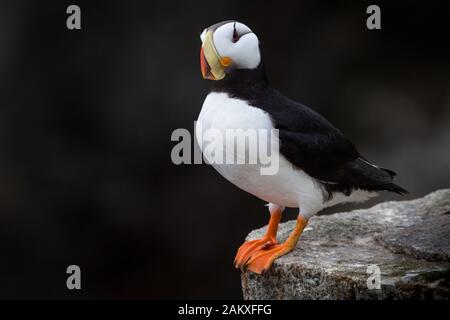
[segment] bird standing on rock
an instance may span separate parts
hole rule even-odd
[[[295,246],[310,217],[323,209],[340,203],[361,202],[377,195],[379,191],[387,191],[403,194],[408,192],[393,183],[394,172],[374,165],[364,158],[347,138],[327,120],[311,109],[286,97],[269,85],[262,61],[258,38],[249,27],[237,21],[224,21],[206,28],[201,35],[202,46],[200,53],[200,61],[203,78],[213,80],[210,93],[207,95],[197,122],[197,140],[203,140],[202,132],[208,129],[214,129],[223,132],[228,129],[277,129],[279,165],[278,172],[273,175],[263,175],[257,170],[262,164],[245,166],[228,164],[212,163],[215,169],[228,180],[242,189],[269,203],[270,219],[266,235],[261,239],[246,242],[238,249],[234,265],[242,270],[248,270],[260,274],[269,269],[275,259],[290,252]],[[299,209],[296,227],[284,243],[278,243],[275,237],[284,207],[294,207]],[[207,148],[218,153],[231,150],[227,144],[235,141],[210,143]],[[205,153],[205,146],[200,145],[206,160],[211,153]]]

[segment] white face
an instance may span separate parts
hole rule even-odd
[[[231,67],[235,69],[253,69],[257,68],[261,60],[258,37],[253,33],[249,27],[239,22],[230,21],[220,26],[214,31],[213,38],[214,45],[220,57],[227,57],[231,59]],[[204,42],[206,33],[208,31],[207,27],[200,36],[202,43]]]

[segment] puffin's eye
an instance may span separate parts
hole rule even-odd
[[[236,23],[234,23],[234,27],[232,41],[234,43],[238,41],[240,37],[236,30]]]

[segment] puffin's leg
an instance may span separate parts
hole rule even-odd
[[[279,223],[282,215],[283,207],[269,203],[270,218],[267,231],[264,237],[260,239],[248,241],[241,245],[236,255],[234,262],[235,267],[243,269],[246,263],[250,258],[253,253],[264,248],[268,248],[278,243],[276,237],[277,232]]]
[[[282,244],[277,244],[254,253],[251,257],[247,262],[245,267],[246,269],[256,273],[261,274],[268,270],[271,266],[274,260],[281,256],[286,254],[294,249],[297,243],[298,239],[302,233],[307,224],[308,219],[303,216],[299,213],[297,220],[296,227],[291,233],[286,241]]]

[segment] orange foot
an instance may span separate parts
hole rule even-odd
[[[290,245],[285,243],[281,244],[278,244],[271,247],[272,248],[263,249],[257,252],[255,252],[247,262],[245,267],[248,270],[258,274],[262,274],[266,272],[271,266],[276,259],[290,252],[295,246]]]
[[[234,261],[235,268],[240,268],[243,272],[245,269],[245,267],[249,259],[256,253],[262,250],[267,249],[278,243],[276,237],[277,232],[279,223],[281,218],[282,212],[281,208],[276,208],[271,214],[266,234],[263,238],[256,240],[247,241],[239,248]]]
[[[247,241],[243,244],[239,248],[234,261],[235,268],[240,268],[243,272],[247,263],[252,256],[258,252],[264,251],[264,250],[272,247],[277,244],[277,239],[267,235],[261,239]]]
[[[255,273],[261,274],[268,270],[276,259],[292,251],[295,247],[300,236],[307,224],[308,220],[299,214],[296,226],[286,241],[282,244],[278,244],[272,234],[268,231],[267,235],[261,239],[245,242],[239,249],[235,259],[235,266],[243,271],[246,269]],[[271,225],[269,221],[269,231]]]

